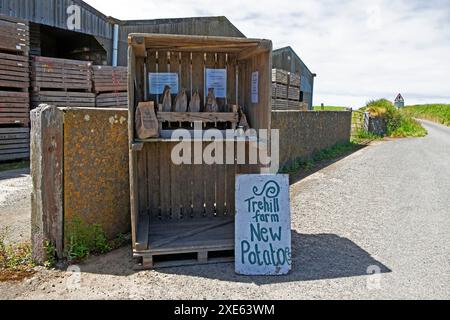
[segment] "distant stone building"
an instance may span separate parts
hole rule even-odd
[[[394,105],[398,108],[403,108],[405,105],[404,99],[400,93],[399,93],[396,98],[394,102]]]

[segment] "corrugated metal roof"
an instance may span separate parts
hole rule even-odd
[[[66,9],[73,4],[80,6],[81,10],[81,30],[76,31],[105,38],[112,39],[113,29],[112,23],[117,23],[121,25],[121,37],[126,38],[129,33],[137,32],[152,33],[171,33],[201,35],[217,35],[241,37],[246,37],[227,18],[222,16],[214,17],[198,17],[166,19],[144,20],[130,20],[122,21],[105,15],[81,0],[0,0],[0,14],[12,16],[33,22],[63,29],[67,29],[67,20],[69,16]]]
[[[88,34],[108,38],[112,38],[112,26],[109,22],[109,18],[84,2],[80,0],[0,0],[0,13],[3,14],[46,25],[63,29],[67,29],[67,18],[68,20],[67,8],[73,4],[80,6],[81,10],[81,30],[77,31]]]
[[[310,70],[307,66],[293,49],[292,47],[288,46],[273,50],[273,54],[275,55],[279,53],[286,52],[292,53],[297,60],[310,72],[312,76],[315,76],[315,74],[310,71]]]

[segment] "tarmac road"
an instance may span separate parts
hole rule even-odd
[[[235,275],[232,264],[185,267],[136,272],[132,270],[129,248],[123,248],[102,257],[94,257],[79,267],[82,273],[80,285],[66,272],[41,270],[32,278],[18,284],[0,283],[0,298],[15,299],[106,299],[110,298],[127,299],[384,299],[396,298],[405,299],[450,299],[450,128],[423,121],[429,134],[426,138],[401,139],[378,142],[355,153],[292,185],[291,192],[293,229],[294,269],[290,275],[279,277],[243,277]],[[4,218],[4,209],[0,209],[0,220]],[[16,214],[27,216],[30,212],[21,212]]]

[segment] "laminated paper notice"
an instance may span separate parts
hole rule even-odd
[[[259,72],[254,72],[252,73],[251,88],[251,100],[253,104],[255,104],[259,103]]]
[[[206,86],[205,90],[207,93],[209,89],[214,89],[214,94],[216,98],[226,98],[227,88],[227,70],[225,69],[206,69]]]
[[[149,84],[150,94],[156,94],[160,95],[164,93],[164,90],[166,85],[170,86],[172,94],[179,94],[179,79],[177,73],[149,73]]]

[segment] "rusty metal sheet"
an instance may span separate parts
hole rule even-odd
[[[112,239],[120,233],[130,232],[130,211],[128,149],[128,111],[115,109],[88,109],[64,108],[64,202],[65,224],[77,217],[86,223],[100,225],[108,237]]]

